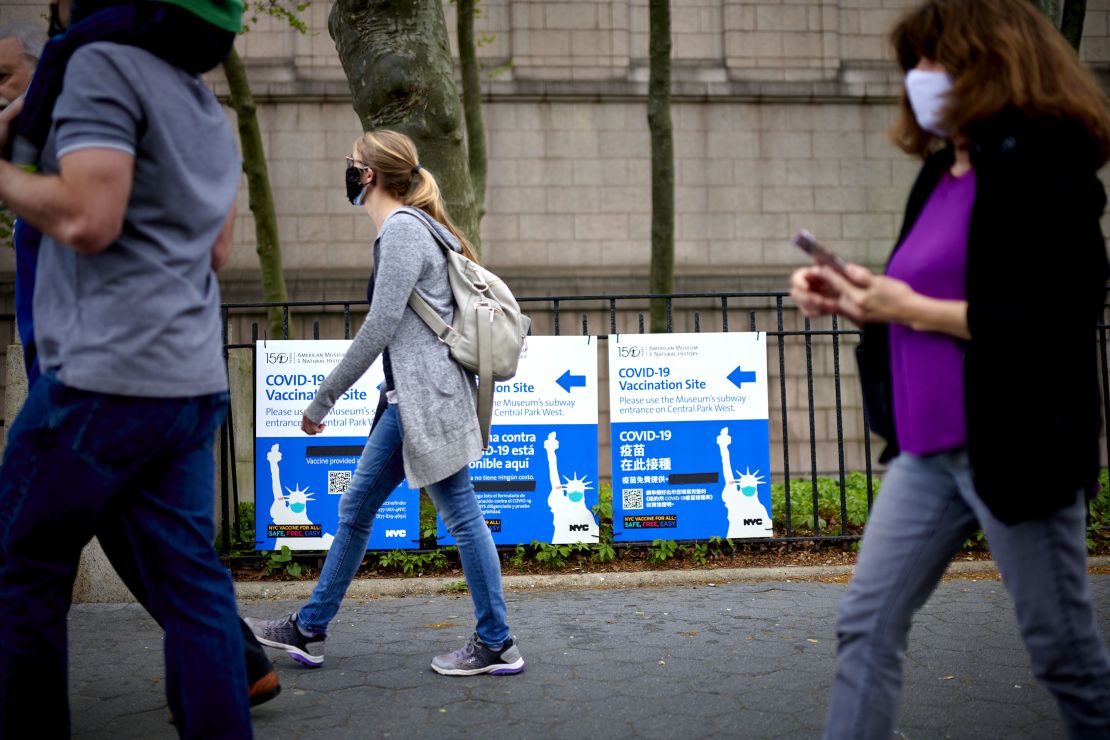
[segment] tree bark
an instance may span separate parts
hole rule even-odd
[[[1087,3],[1086,0],[1064,0],[1060,29],[1062,34],[1072,47],[1078,52],[1082,38]]]
[[[1030,0],[1036,7],[1044,13],[1053,25],[1058,28],[1063,36],[1074,49],[1078,51],[1081,43],[1087,3],[1086,0]]]
[[[649,0],[649,52],[650,66],[647,115],[651,139],[652,199],[652,243],[649,291],[654,294],[673,293],[674,251],[674,167],[673,134],[670,106],[671,30],[669,0]],[[655,333],[667,330],[666,301],[659,299],[651,302],[651,331]]]
[[[487,154],[481,102],[481,80],[474,33],[474,20],[477,14],[476,0],[457,0],[457,31],[462,88],[462,100],[466,126],[469,169],[476,211],[476,218],[479,225],[484,214],[487,166]]]
[[[1061,15],[1061,7],[1063,0],[1032,0],[1033,3],[1047,16],[1054,26],[1059,27]]]
[[[222,64],[229,86],[229,104],[236,113],[244,171],[247,177],[249,204],[255,223],[256,249],[259,258],[264,301],[277,303],[288,302],[288,295],[283,273],[282,258],[273,199],[257,116],[256,107],[242,60],[234,48]],[[269,337],[283,338],[283,311],[279,308],[270,308],[268,312]]]
[[[459,97],[455,83],[443,9],[440,0],[336,0],[329,15],[329,29],[350,86],[353,106],[365,130],[387,128],[403,132],[415,141],[421,162],[437,179],[452,219],[474,244],[478,244],[477,211],[468,168]]]

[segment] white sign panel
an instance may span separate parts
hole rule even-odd
[[[733,538],[766,537],[772,535],[769,464],[766,335],[761,333],[696,333],[649,335],[612,335],[609,339],[610,401],[615,540],[622,541],[665,539],[704,539],[714,536]]]
[[[383,378],[380,359],[345,393],[325,419],[323,433],[311,437],[301,431],[302,416],[320,384],[342,358],[350,344],[350,340],[289,340],[281,341],[258,341],[256,348],[256,382],[255,509],[257,550],[280,550],[283,545],[295,550],[328,550],[338,527],[338,501],[347,489],[369,433]],[[403,481],[380,508],[373,525],[369,549],[416,548],[419,543],[419,492],[410,491]]]
[[[543,336],[529,337],[515,378],[496,385],[489,452],[470,466],[475,490],[495,540],[498,545],[525,544],[534,540],[557,544],[598,541],[598,523],[592,509],[597,503],[598,464],[597,459],[598,390],[596,337],[567,337]],[[442,543],[453,543],[440,522],[440,533]]]

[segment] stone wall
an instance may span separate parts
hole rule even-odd
[[[805,226],[850,259],[880,265],[891,244],[917,163],[890,146],[885,133],[893,119],[900,78],[885,49],[884,34],[910,0],[673,0],[673,108],[676,166],[676,289],[682,291],[784,290],[789,270],[803,261],[788,239]],[[525,296],[645,292],[650,240],[650,158],[646,106],[648,0],[483,0],[476,30],[486,39],[478,53],[490,72],[483,82],[490,174],[482,232],[484,261]],[[268,154],[291,297],[296,300],[355,299],[363,295],[374,226],[344,199],[343,158],[360,129],[326,23],[331,3],[316,0],[304,14],[310,31],[303,35],[264,18],[236,42],[249,67]],[[785,346],[791,471],[808,469],[810,430],[804,337],[791,336]],[[815,346],[814,427],[818,469],[833,470],[838,462],[831,405],[835,388],[829,339],[817,335]],[[226,301],[258,299],[253,227],[243,186],[232,265],[220,276]],[[1089,0],[1082,56],[1103,79],[1110,68],[1110,0]],[[848,348],[842,348],[844,420],[849,468],[863,465],[860,411]],[[7,0],[0,9],[0,23],[42,16],[42,0]],[[0,285],[11,286],[12,258],[0,253]],[[321,337],[342,336],[332,317],[324,321]],[[676,322],[692,327],[692,309],[679,309]],[[208,77],[218,94],[226,87],[218,71]],[[777,349],[771,344],[772,383],[777,383]],[[781,418],[779,394],[772,386],[772,413]],[[797,316],[787,310],[785,328],[800,328]],[[311,317],[305,315],[298,336],[310,336]],[[9,309],[10,290],[0,293],[0,313]],[[444,2],[449,28],[454,28],[454,5]],[[779,422],[772,420],[773,445],[783,436]]]

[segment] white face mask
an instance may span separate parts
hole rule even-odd
[[[912,69],[905,75],[905,87],[908,99],[919,126],[924,130],[941,137],[947,137],[950,133],[944,129],[941,117],[942,112],[948,103],[947,96],[952,87],[952,80],[947,73],[940,71],[931,71]]]

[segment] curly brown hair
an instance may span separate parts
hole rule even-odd
[[[966,136],[974,124],[988,120],[1009,108],[1018,110],[1030,117],[1052,117],[1076,121],[1089,135],[1101,155],[1100,164],[1110,158],[1110,118],[1106,96],[1090,72],[1079,61],[1075,51],[1029,0],[928,0],[903,14],[888,36],[902,71],[910,71],[922,58],[942,64],[954,82],[943,118],[948,131]],[[936,137],[920,128],[903,90],[900,117],[890,132],[892,141],[905,151],[923,157],[936,147]]]

